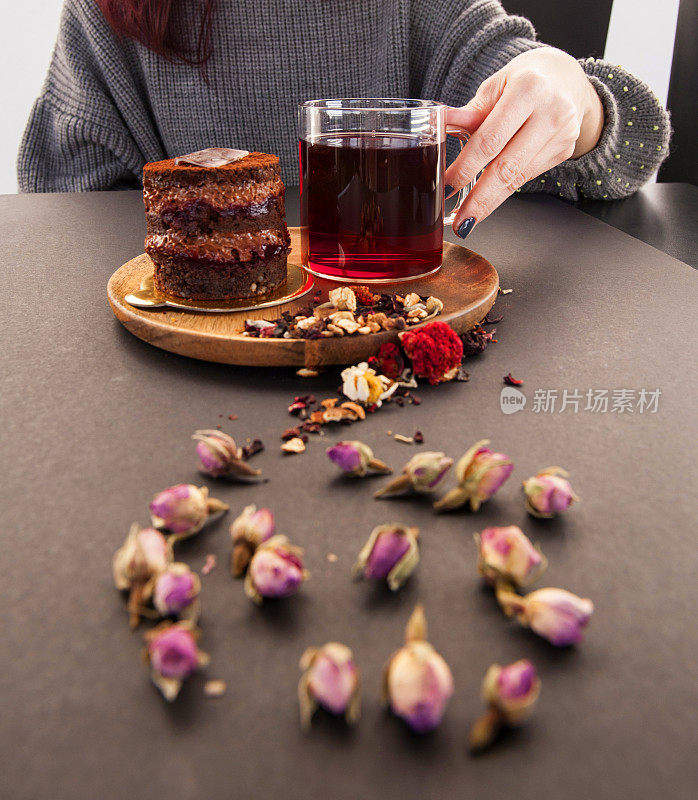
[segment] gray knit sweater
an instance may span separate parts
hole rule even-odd
[[[213,53],[207,69],[208,83],[197,68],[161,58],[135,42],[115,37],[93,0],[65,0],[58,38],[44,87],[32,110],[17,160],[20,191],[80,191],[139,186],[143,164],[215,145],[276,153],[280,157],[284,182],[297,185],[297,103],[319,97],[422,97],[460,106],[472,97],[481,82],[522,52],[541,46],[529,21],[506,13],[496,0],[220,0],[212,35]],[[668,116],[646,85],[621,68],[591,58],[582,63],[605,107],[605,127],[598,146],[580,159],[567,161],[530,182],[522,190],[555,193],[574,200],[579,196],[618,198],[634,192],[657,168],[667,153],[670,130]],[[197,31],[190,5],[183,3],[177,23],[185,42]]]

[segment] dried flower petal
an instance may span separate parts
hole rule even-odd
[[[439,725],[453,691],[453,679],[450,669],[445,661],[426,640],[426,625],[422,606],[417,606],[407,626],[405,645],[391,657],[384,670],[383,691],[384,701],[389,704],[393,712],[404,720],[415,733],[426,733]]]
[[[259,546],[250,560],[245,581],[245,592],[256,604],[261,604],[264,598],[285,598],[297,592],[301,585],[310,575],[303,565],[302,550],[289,544],[286,536],[276,535]]]
[[[360,715],[359,672],[354,662],[351,650],[344,645],[336,642],[330,642],[319,648],[308,648],[300,659],[300,667],[303,671],[298,688],[302,729],[306,731],[310,729],[312,717],[318,706],[335,715],[344,715],[348,724],[356,724]]]
[[[305,443],[302,438],[295,437],[290,439],[289,439],[282,444],[280,449],[285,453],[290,454],[299,454],[304,452],[306,448]]]
[[[207,487],[198,487],[188,484],[177,484],[158,493],[150,504],[152,522],[155,527],[170,532],[172,541],[188,537],[200,531],[207,520],[212,514],[228,511],[229,506],[218,499],[209,497]]]
[[[404,526],[398,523],[387,523],[376,527],[363,547],[353,568],[353,575],[376,580],[385,580],[391,590],[395,591],[401,587],[419,563],[418,528]]]
[[[151,667],[151,678],[168,702],[172,702],[178,695],[184,680],[199,668],[209,663],[209,657],[198,649],[197,642],[199,633],[190,621],[181,621],[176,623],[166,622],[162,623],[145,634],[145,646],[144,657]]]
[[[523,380],[514,378],[510,371],[503,379],[504,383],[511,386],[518,386],[523,385]]]
[[[373,495],[377,498],[401,494],[410,491],[424,494],[432,492],[437,488],[453,464],[453,460],[441,452],[421,452],[413,456],[403,468],[402,473]]]
[[[515,727],[523,723],[530,714],[540,694],[541,683],[538,677],[534,664],[525,658],[504,667],[494,663],[484,677],[482,688],[483,698],[489,707],[486,713],[475,723],[470,733],[469,743],[471,751],[479,751],[489,746],[494,742],[503,726]]]
[[[112,564],[113,577],[117,589],[129,592],[128,608],[130,613],[130,624],[132,628],[138,625],[142,608],[152,595],[154,579],[167,568],[173,557],[171,546],[161,532],[152,528],[141,529],[139,525],[134,522],[124,543],[115,553]]]
[[[530,541],[518,526],[489,527],[474,536],[479,549],[478,571],[492,586],[499,580],[504,580],[518,587],[526,586],[541,576],[547,566],[547,560],[539,550]]]
[[[381,461],[375,458],[373,452],[369,446],[359,441],[341,441],[325,450],[328,456],[346,475],[362,477],[366,475],[369,470],[382,473],[390,473],[391,469]]]
[[[371,356],[368,360],[368,365],[378,373],[387,377],[392,380],[398,380],[404,371],[405,365],[399,346],[393,342],[388,342],[381,345],[375,356]]]
[[[204,685],[204,694],[210,698],[218,698],[224,695],[227,689],[227,685],[225,681],[220,679],[208,680]]]
[[[200,580],[196,574],[191,571],[187,564],[181,563],[172,563],[155,578],[153,593],[153,605],[162,617],[176,617],[193,621],[198,620],[199,610],[198,598],[201,588]]]
[[[549,467],[523,482],[526,508],[531,515],[540,518],[551,518],[567,509],[574,502],[579,502],[579,498],[575,493],[567,479],[568,473],[560,467]]]
[[[497,599],[504,612],[508,616],[516,615],[518,620],[523,626],[528,627],[555,646],[567,646],[580,642],[583,637],[583,630],[589,621],[594,609],[592,601],[578,596],[564,589],[552,588],[539,589],[524,596],[516,595],[507,584],[499,584],[496,590]]]
[[[245,463],[243,450],[238,448],[233,438],[224,432],[213,429],[204,429],[195,432],[191,438],[197,441],[196,450],[201,463],[201,472],[214,477],[248,478],[260,475],[260,470],[256,470]]]
[[[471,447],[458,462],[455,469],[458,486],[450,491],[433,505],[436,510],[448,510],[457,508],[469,502],[472,510],[477,511],[482,503],[492,497],[510,475],[513,470],[513,465],[509,457],[504,454],[494,452],[486,447],[490,440],[481,440]]]

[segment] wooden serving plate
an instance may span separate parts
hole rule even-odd
[[[237,365],[307,367],[357,363],[374,354],[382,342],[397,341],[397,331],[310,340],[257,338],[240,335],[246,319],[275,319],[287,310],[292,312],[310,305],[311,294],[279,306],[241,312],[207,313],[169,309],[138,309],[125,302],[125,296],[138,290],[142,280],[154,269],[148,255],[142,254],[123,265],[110,277],[107,290],[110,305],[117,319],[135,336],[161,349],[202,360]],[[495,302],[499,285],[499,278],[493,266],[481,256],[463,247],[444,242],[443,266],[435,275],[409,283],[389,284],[371,287],[373,291],[406,293],[414,291],[422,295],[434,295],[444,302],[444,309],[437,319],[447,322],[457,333],[463,333],[481,321]],[[300,263],[300,228],[290,228],[292,247],[288,263]],[[322,302],[326,301],[328,290],[339,284],[316,277],[314,286],[322,292]]]

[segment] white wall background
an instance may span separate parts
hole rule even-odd
[[[55,39],[62,2],[57,0],[0,0],[0,107],[3,112],[0,116],[0,194],[16,192],[15,158],[31,105],[41,89]],[[605,57],[615,64],[619,63],[649,83],[660,100],[666,102],[675,29],[679,0],[661,0],[659,14],[657,0],[614,0]]]

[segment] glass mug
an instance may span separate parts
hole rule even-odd
[[[447,132],[459,138],[462,147],[469,140],[466,130],[446,128],[446,104],[418,99],[326,99],[307,101],[299,106],[299,152],[300,168],[301,254],[303,266],[315,275],[338,281],[369,283],[407,281],[437,272],[442,263],[444,226],[453,223],[455,211],[445,217],[444,179]],[[474,185],[474,180],[460,191],[456,210]]]

